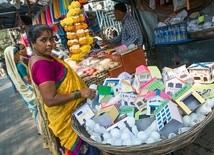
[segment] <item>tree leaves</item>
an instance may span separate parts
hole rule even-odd
[[[0,56],[1,58],[4,54],[4,52],[5,48],[11,45],[12,45],[15,40],[17,40],[19,37],[20,36],[18,31],[14,30],[12,30],[12,33],[10,30],[6,29],[4,30],[0,30]],[[13,39],[14,41],[13,40],[12,42],[12,37]]]

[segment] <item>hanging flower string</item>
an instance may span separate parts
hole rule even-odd
[[[63,19],[60,23],[63,27],[66,32],[66,33],[68,40],[67,45],[69,46],[69,50],[71,53],[71,59],[75,61],[79,61],[91,50],[91,46],[89,46],[93,43],[93,39],[89,34],[88,26],[85,22],[85,18],[82,12],[81,8],[81,4],[77,1],[73,1],[68,7],[68,12],[66,18]]]

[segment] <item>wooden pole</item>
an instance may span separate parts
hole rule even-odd
[[[186,1],[187,11],[191,10],[190,9],[190,0],[188,0]]]

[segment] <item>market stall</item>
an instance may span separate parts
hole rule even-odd
[[[135,48],[130,50],[126,49],[123,49],[123,50],[119,47],[115,48],[102,50],[95,55],[88,56],[83,59],[82,61],[78,62],[76,62],[69,58],[64,60],[77,72],[79,76],[83,78],[87,85],[93,84],[102,84],[107,77],[109,77],[116,78],[120,73],[125,72],[132,74],[136,73],[135,72],[135,68],[141,65],[146,65],[146,61],[144,51],[142,48]]]
[[[140,46],[133,44],[130,46],[119,45],[114,47],[102,46],[102,41],[97,40],[98,49],[95,45],[95,37],[90,28],[90,24],[83,6],[88,2],[84,1],[75,1],[71,2],[59,0],[57,1],[51,1],[33,17],[33,24],[49,24],[53,29],[55,34],[60,38],[61,42],[67,49],[69,57],[65,60],[85,82],[89,87],[95,89],[97,93],[95,100],[88,100],[75,111],[72,116],[74,129],[81,138],[90,144],[97,147],[105,153],[116,154],[164,154],[172,152],[181,148],[191,143],[208,123],[213,119],[214,115],[213,109],[214,105],[213,73],[214,69],[213,56],[211,52],[213,45],[213,16],[208,18],[200,14],[194,17],[195,23],[190,21],[186,22],[184,20],[189,15],[187,11],[181,11],[182,8],[174,8],[177,14],[168,19],[165,24],[163,21],[159,26],[150,27],[150,32],[144,27],[145,23],[140,16],[136,6],[140,2],[132,1],[125,1],[129,4],[133,14],[141,24],[141,28],[144,35],[144,40],[145,50]],[[106,18],[106,22],[102,23],[102,18],[98,19],[99,24],[104,25],[107,34],[111,29],[112,34],[106,37],[113,37],[113,32],[119,33],[121,29],[120,25],[112,19],[112,12],[107,12],[104,9],[96,14]],[[172,1],[159,1],[158,5],[152,0],[149,7],[155,9],[156,5],[163,6]],[[155,52],[151,52],[150,47],[155,47]],[[97,8],[103,8],[102,4],[97,4]],[[199,36],[206,33],[206,38]],[[185,6],[187,5],[189,1],[185,1]],[[110,27],[112,24],[114,28]]]
[[[213,35],[213,16],[214,14],[212,9],[214,4],[213,0],[203,1],[190,1],[186,0],[177,2],[175,1],[165,1],[163,2],[159,1],[155,3],[151,1],[138,1],[138,9],[136,12],[144,28],[144,33],[147,43],[148,48],[146,50],[148,58],[148,63],[152,65],[157,65],[160,69],[165,66],[171,67],[173,66],[175,67],[184,64],[188,65],[195,62],[204,61],[213,61],[213,56],[211,55],[213,46],[212,47]],[[153,13],[150,11],[153,10]]]
[[[80,137],[90,144],[97,147],[105,153],[114,154],[163,154],[170,153],[192,143],[202,130],[214,117],[213,110],[213,63],[211,59],[203,59],[211,62],[201,62],[197,59],[186,62],[182,57],[172,56],[164,51],[157,56],[159,64],[151,64],[157,66],[147,66],[143,48],[128,48],[123,52],[123,46],[113,49],[101,50],[91,57],[86,57],[85,61],[96,63],[100,66],[100,60],[95,60],[102,58],[101,62],[105,65],[100,68],[106,70],[109,76],[101,76],[99,81],[95,80],[88,83],[89,87],[97,90],[97,97],[93,100],[89,100],[75,111],[72,117],[73,121],[73,127]],[[170,28],[161,28],[156,31],[160,31],[163,38],[156,38],[156,46],[183,44],[196,41],[189,38],[189,32],[185,24],[177,25],[172,28],[179,32],[179,38],[175,34],[176,40],[168,40],[167,35]],[[99,69],[90,69],[84,72],[89,75]],[[86,77],[89,79],[94,78],[93,73],[92,76]],[[111,68],[108,64],[116,64]],[[162,73],[157,69],[162,69]],[[198,83],[203,84],[198,87]],[[147,58],[151,58],[148,54]],[[89,66],[93,65],[89,62]],[[170,63],[171,62],[175,63],[175,65]],[[82,71],[78,73],[81,75]],[[199,78],[203,75],[203,78]]]

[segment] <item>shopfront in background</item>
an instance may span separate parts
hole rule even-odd
[[[141,23],[143,28],[143,33],[146,47],[147,59],[149,65],[157,65],[160,69],[166,66],[169,67],[176,67],[184,64],[189,65],[196,62],[213,61],[214,59],[214,55],[212,54],[214,46],[213,42],[214,40],[214,26],[213,21],[214,11],[213,9],[214,5],[214,1],[212,0],[201,1],[195,0],[190,1],[186,0],[183,1],[184,7],[172,4],[175,1],[170,1],[162,3],[158,2],[159,3],[148,3],[153,0],[142,1],[137,1],[137,6],[139,6],[136,13]],[[185,27],[185,30],[182,28]],[[184,14],[184,18],[182,17]]]

